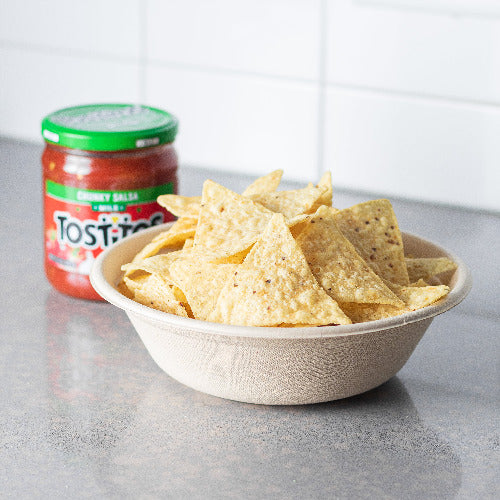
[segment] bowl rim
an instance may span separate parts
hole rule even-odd
[[[435,317],[458,305],[468,294],[472,286],[472,278],[469,269],[461,259],[437,243],[412,233],[402,231],[402,235],[417,239],[425,244],[432,245],[458,265],[455,274],[457,278],[455,284],[446,297],[431,305],[415,311],[411,311],[394,317],[350,325],[297,327],[292,328],[247,326],[229,325],[183,317],[150,308],[124,296],[110,283],[104,277],[103,270],[109,261],[134,239],[143,238],[150,233],[153,235],[158,232],[164,231],[174,223],[170,222],[155,226],[128,236],[109,247],[99,254],[95,261],[90,274],[91,284],[100,296],[111,304],[123,310],[128,314],[136,315],[149,322],[163,328],[171,327],[221,336],[238,337],[288,339],[322,338],[343,337],[364,334],[394,328]]]

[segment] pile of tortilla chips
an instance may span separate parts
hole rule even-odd
[[[373,200],[340,210],[332,207],[331,174],[325,174],[316,186],[310,184],[300,190],[277,191],[283,171],[278,170],[256,180],[240,195],[210,180],[205,181],[201,197],[162,195],[157,202],[179,218],[170,229],[158,235],[136,255],[132,262],[122,267],[124,274],[119,290],[135,301],[156,309],[181,316],[234,325],[295,327],[304,326],[342,325],[386,318],[424,307],[444,297],[450,291],[447,285],[430,285],[427,281],[438,274],[455,269],[455,264],[447,258],[405,258],[402,238],[392,206],[387,199]]]

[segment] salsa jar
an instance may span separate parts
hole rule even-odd
[[[95,300],[101,299],[90,284],[89,275],[94,259],[104,249],[128,235],[149,227],[173,220],[173,216],[155,202],[161,194],[177,193],[178,185],[177,171],[178,159],[173,143],[178,129],[178,120],[168,112],[147,106],[126,104],[96,104],[64,108],[45,117],[42,122],[42,135],[46,143],[42,158],[44,198],[44,224],[45,272],[49,281],[58,291],[76,297]]]

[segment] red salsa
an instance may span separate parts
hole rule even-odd
[[[44,197],[45,272],[50,283],[60,292],[80,298],[101,300],[88,279],[94,258],[104,249],[126,236],[151,226],[172,220],[173,216],[155,202],[159,195],[177,192],[177,155],[173,145],[178,127],[176,118],[167,112],[146,106],[119,104],[101,104],[66,108],[46,117],[42,123],[42,133],[46,146],[42,156]]]

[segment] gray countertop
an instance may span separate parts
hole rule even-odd
[[[44,278],[42,253],[41,174],[40,162],[41,146],[4,139],[0,140],[1,194],[1,238],[0,273],[2,290],[0,332],[0,496],[10,498],[369,498],[499,498],[499,340],[500,216],[399,200],[393,202],[402,229],[435,240],[461,257],[470,266],[475,284],[468,298],[459,306],[435,320],[412,356],[396,377],[368,393],[341,401],[297,407],[266,407],[224,400],[193,391],[170,378],[155,365],[123,312],[111,305],[68,298],[54,291]],[[198,194],[207,175],[235,190],[243,189],[250,178],[186,168],[181,169],[181,193]],[[366,194],[341,192],[335,194],[335,205],[343,207],[372,197]]]

